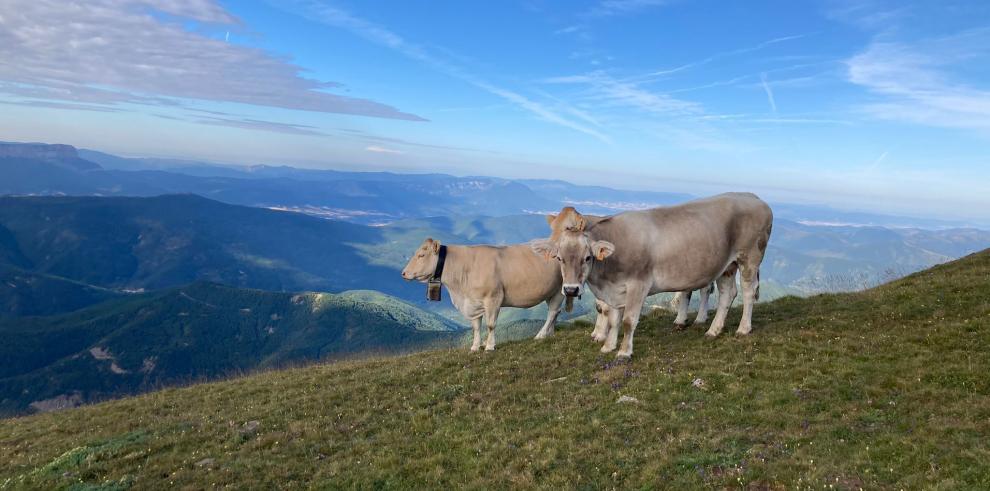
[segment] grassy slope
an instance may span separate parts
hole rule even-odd
[[[672,333],[669,314],[643,320],[632,364],[622,365],[600,355],[586,336],[588,325],[562,330],[551,341],[506,343],[490,355],[445,349],[395,358],[316,366],[179,389],[69,411],[4,421],[0,426],[0,485],[43,487],[115,483],[150,488],[177,486],[314,484],[335,487],[578,487],[709,486],[881,488],[989,488],[990,478],[990,252],[983,252],[866,292],[799,299],[787,297],[756,308],[754,335],[742,339],[729,332],[714,341],[703,337],[698,328]],[[639,403],[615,403],[620,394],[636,397]],[[243,430],[249,420],[261,423],[255,431]]]

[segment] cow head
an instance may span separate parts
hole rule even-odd
[[[535,253],[544,257],[556,259],[560,267],[563,281],[562,293],[570,298],[581,295],[583,285],[591,271],[594,261],[603,261],[614,252],[615,247],[612,243],[601,240],[592,240],[585,229],[587,222],[583,216],[571,207],[565,207],[560,214],[547,216],[552,230],[550,238],[531,242],[531,248]]]
[[[402,277],[406,280],[425,281],[431,278],[435,271],[439,257],[440,242],[428,237],[419,247],[411,257],[402,271]]]

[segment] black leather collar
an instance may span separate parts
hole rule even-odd
[[[431,278],[432,281],[440,281],[443,271],[445,263],[447,252],[447,246],[443,245],[440,245],[438,251],[438,259],[437,263],[436,268]]]

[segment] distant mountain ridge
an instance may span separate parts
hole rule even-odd
[[[509,179],[481,176],[461,177],[443,174],[411,174],[304,169],[285,166],[259,165],[243,166],[158,158],[127,158],[90,150],[78,150],[79,162],[72,165],[56,165],[42,159],[0,158],[0,194],[41,195],[149,196],[191,193],[232,204],[293,210],[322,217],[378,225],[403,219],[458,215],[502,216],[555,211],[566,205],[575,205],[588,214],[612,214],[626,210],[679,203],[694,197],[683,193],[620,190],[599,186],[582,186],[559,180],[533,179]],[[778,217],[796,221],[897,227],[948,228],[967,226],[965,222],[836,210],[831,207],[772,203]]]
[[[372,353],[399,353],[462,343],[463,337],[456,324],[385,295],[270,292],[237,288],[199,281],[190,285],[122,298],[60,316],[0,320],[0,391],[0,415],[36,410],[41,411],[144,391],[167,385],[211,378],[259,369]]]
[[[0,319],[11,317],[42,316],[74,311],[121,295],[119,292],[55,276],[29,272],[10,265],[0,262]]]
[[[12,143],[0,142],[0,159],[13,159],[36,160],[68,167],[74,170],[85,171],[101,169],[98,164],[80,157],[76,148],[70,145],[60,144],[28,143]]]
[[[138,290],[166,288],[204,279],[230,285],[271,290],[296,291],[300,290],[335,291],[371,288],[410,299],[412,290],[393,269],[371,265],[353,245],[381,241],[379,229],[345,222],[324,220],[300,214],[230,205],[193,195],[175,195],[150,198],[40,197],[0,197],[0,259],[7,257],[12,265],[35,273],[53,275],[106,288]]]

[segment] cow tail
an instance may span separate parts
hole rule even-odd
[[[760,270],[756,270],[756,299],[755,299],[758,303],[760,300]]]

